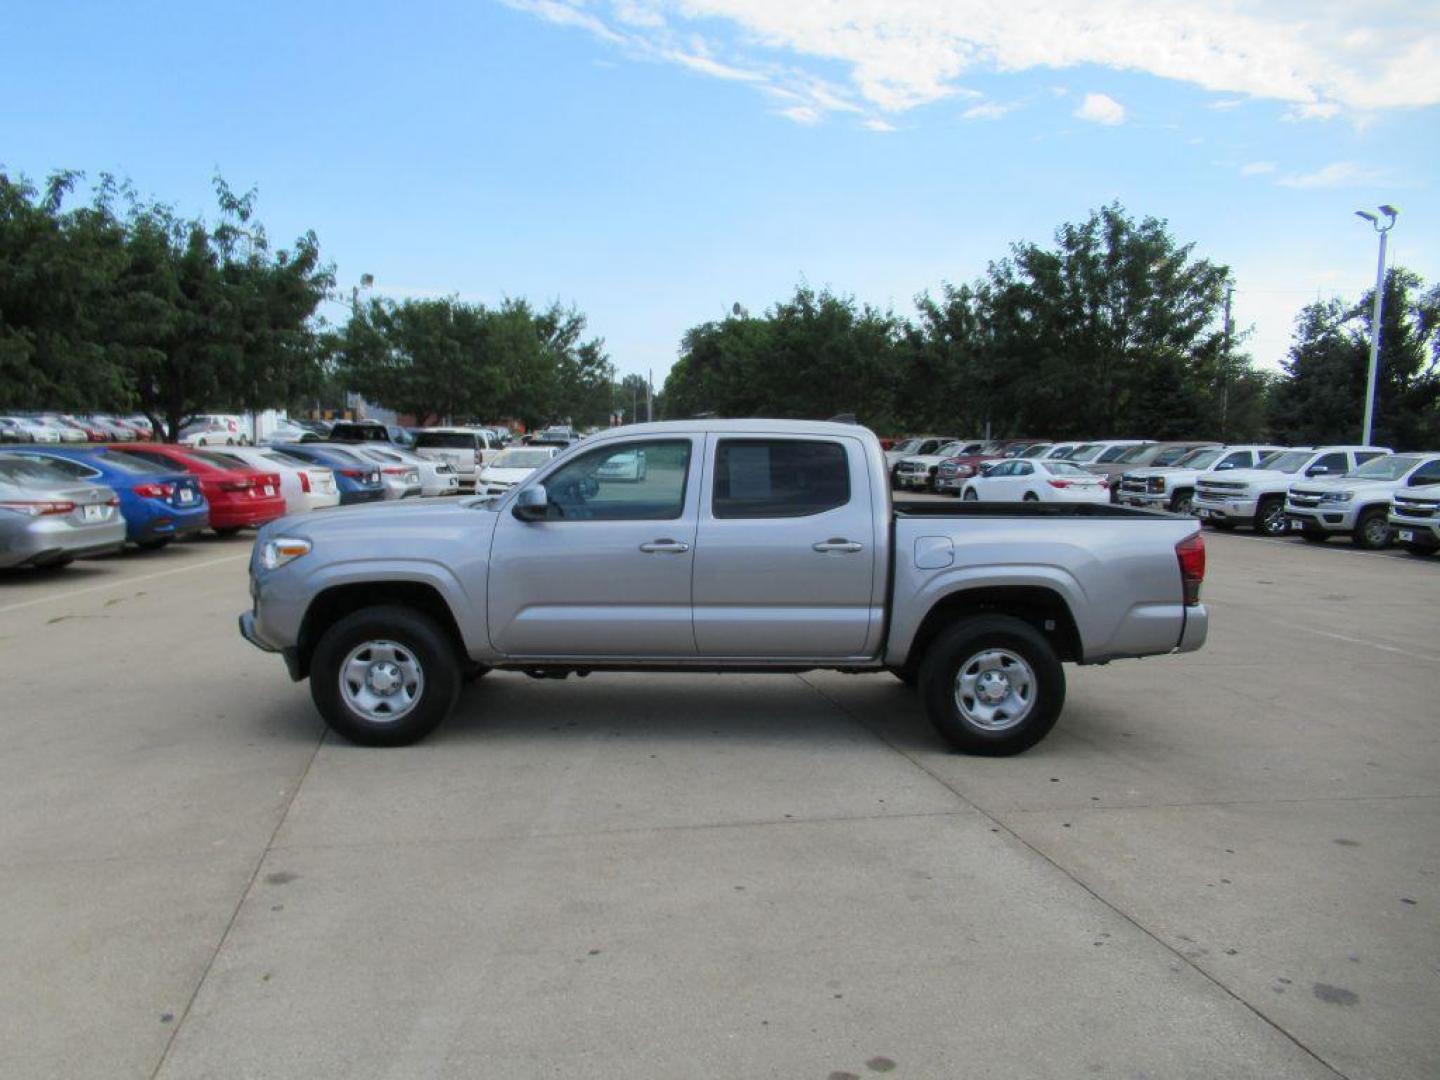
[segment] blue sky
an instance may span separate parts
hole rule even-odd
[[[382,294],[561,300],[581,307],[622,372],[669,369],[685,327],[723,315],[735,301],[759,311],[804,280],[908,313],[916,292],[972,279],[1017,240],[1047,241],[1056,226],[1108,201],[1169,220],[1176,235],[1235,271],[1237,321],[1262,365],[1282,359],[1296,310],[1316,295],[1355,295],[1374,279],[1375,235],[1351,211],[1389,201],[1402,209],[1390,246],[1394,260],[1440,281],[1440,5],[1226,0],[988,4],[966,0],[477,0],[470,3],[28,4],[7,13],[0,62],[0,165],[38,180],[55,167],[116,172],[187,212],[210,212],[212,172],[259,191],[260,216],[277,242],[314,228],[344,290],[368,272]]]

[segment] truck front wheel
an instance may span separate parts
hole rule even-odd
[[[1052,645],[1032,625],[1020,619],[1002,615],[976,615],[958,621],[931,645],[920,668],[919,690],[932,723],[942,736],[962,752],[988,756],[1006,756],[1020,753],[1040,741],[1056,723],[1064,704],[1065,680],[1062,665]]]
[[[354,743],[373,746],[395,746],[411,744],[428,734],[449,715],[459,695],[463,674],[458,650],[434,619],[418,611],[400,606],[376,606],[356,611],[333,624],[320,639],[312,656],[310,672],[312,699],[329,726]]]

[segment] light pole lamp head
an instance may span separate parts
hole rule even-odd
[[[1370,222],[1373,225],[1378,225],[1378,219],[1376,215],[1367,211],[1361,210],[1355,211],[1355,215]]]

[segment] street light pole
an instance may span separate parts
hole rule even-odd
[[[1388,232],[1395,224],[1399,211],[1387,204],[1379,207],[1379,211],[1389,219],[1382,227],[1378,216],[1367,211],[1355,211],[1356,215],[1370,222],[1379,235],[1379,251],[1376,282],[1372,314],[1372,326],[1362,444],[1367,446],[1371,444],[1381,332]]]

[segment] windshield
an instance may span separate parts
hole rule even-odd
[[[1031,447],[1024,452],[1021,457],[1029,459],[1038,458],[1044,456],[1051,448],[1051,444],[1047,444],[1041,443]]]
[[[117,471],[133,475],[163,475],[183,470],[176,468],[168,468],[139,458],[117,454],[107,453],[100,457],[101,462]]]
[[[472,449],[476,448],[476,435],[460,432],[428,432],[422,431],[415,434],[415,445],[420,448],[447,448]]]
[[[1152,459],[1151,464],[1158,467],[1172,466],[1187,457],[1194,451],[1192,447],[1179,446],[1165,449],[1161,451]]]
[[[37,481],[49,483],[68,482],[70,478],[57,468],[48,463],[35,459],[15,457],[13,458],[0,458],[0,479],[23,485],[27,482],[33,483]]]
[[[906,454],[911,453],[918,444],[919,440],[913,438],[900,441],[892,445],[892,452],[900,454]]]
[[[1174,465],[1197,469],[1206,469],[1217,461],[1223,452],[1222,448],[1203,448],[1196,450],[1192,450],[1174,463]]]
[[[960,442],[952,442],[943,445],[935,451],[936,456],[944,457],[957,456],[963,454],[966,446]]]
[[[1067,457],[1069,461],[1076,462],[1087,462],[1093,459],[1100,451],[1103,448],[1103,444],[1083,444]]]
[[[1122,448],[1112,446],[1099,460],[1104,461],[1112,461],[1122,465],[1129,461],[1137,461],[1144,456],[1150,448],[1143,443],[1138,446],[1129,446]]]
[[[1386,481],[1398,480],[1402,478],[1425,459],[1412,455],[1385,455],[1371,459],[1348,474],[1347,479]]]
[[[1257,467],[1270,471],[1276,471],[1287,474],[1297,472],[1315,456],[1314,451],[1308,450],[1291,451],[1279,452],[1263,460]]]
[[[516,449],[503,451],[491,459],[489,463],[490,467],[498,469],[530,469],[539,468],[551,459],[552,455],[544,451],[534,450]]]

